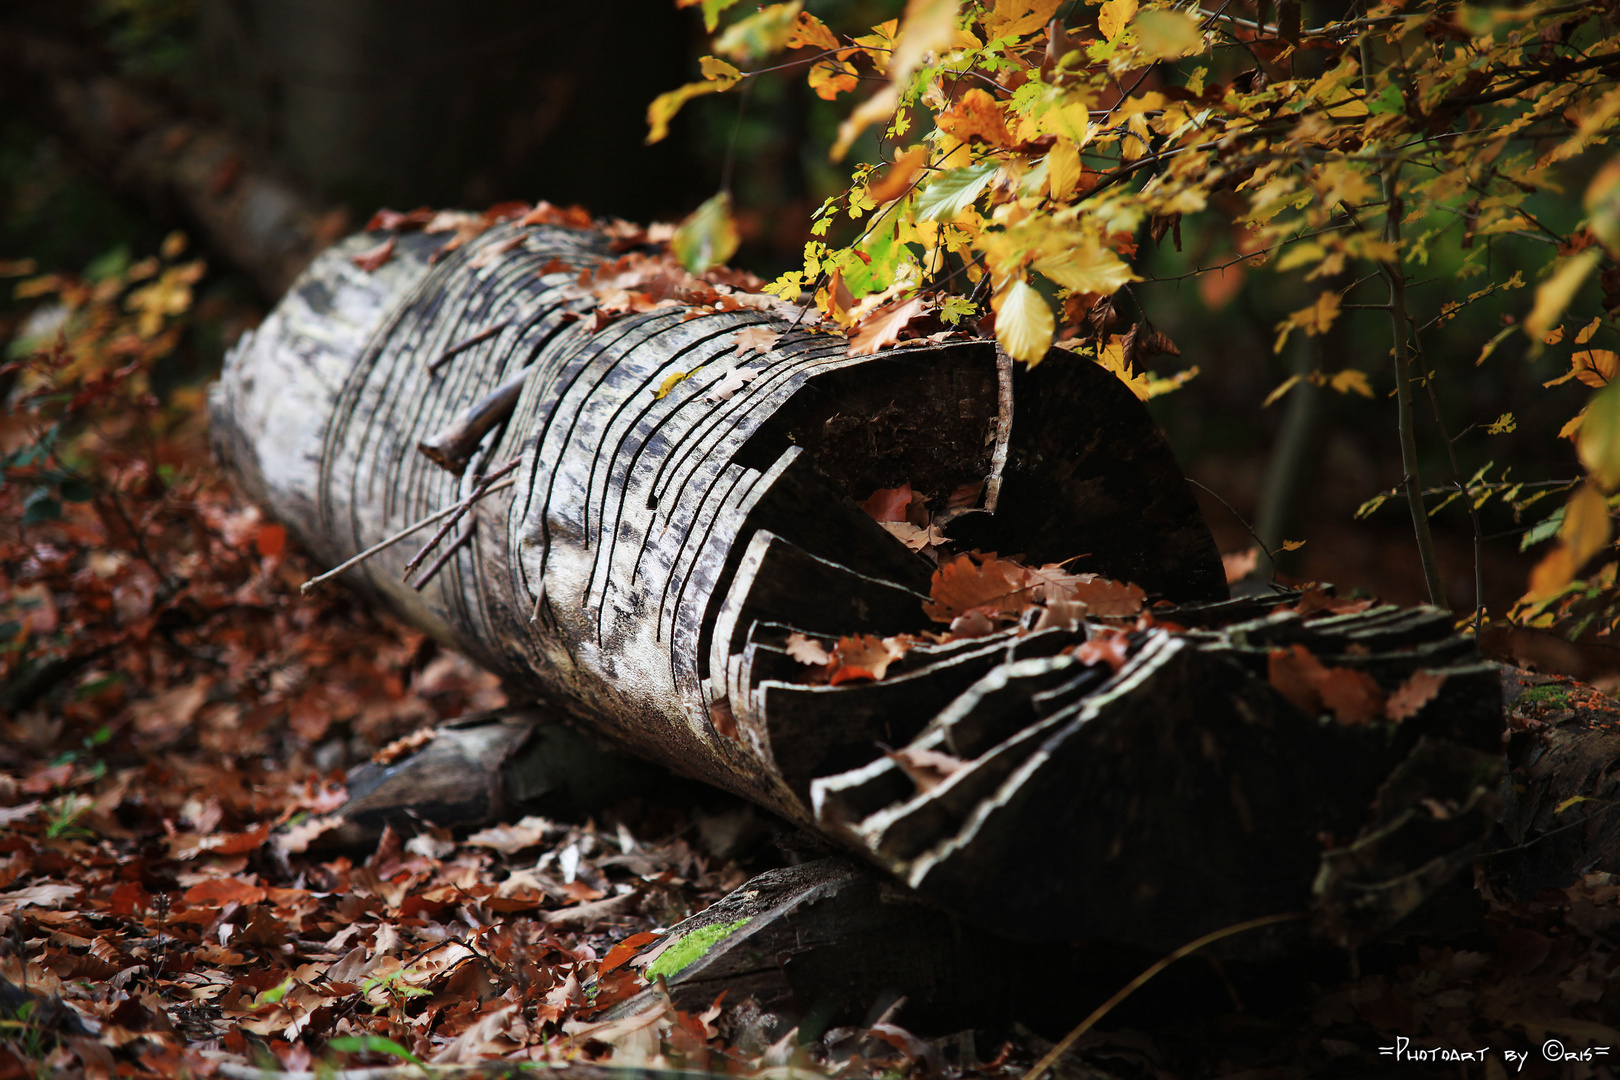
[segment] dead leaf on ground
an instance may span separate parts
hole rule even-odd
[[[1367,673],[1348,668],[1327,667],[1302,645],[1296,644],[1288,648],[1271,650],[1268,659],[1268,678],[1272,686],[1289,701],[1312,717],[1329,710],[1342,724],[1359,725],[1383,719],[1385,714],[1385,694]]]

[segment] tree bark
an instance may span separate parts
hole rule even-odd
[[[606,320],[577,276],[612,256],[597,232],[503,224],[448,252],[437,235],[401,233],[391,260],[368,272],[353,261],[384,238],[356,236],[319,258],[262,327],[233,352],[211,402],[219,458],[318,558],[333,565],[469,494],[480,476],[516,459],[515,485],[478,502],[436,574],[404,582],[409,544],[392,547],[348,571],[345,580],[505,677],[517,692],[561,709],[633,750],[839,840],[952,912],[1024,940],[1105,936],[1161,948],[1242,919],[1308,905],[1315,880],[1337,937],[1356,941],[1405,916],[1471,855],[1490,826],[1499,729],[1497,682],[1441,613],[1388,608],[1318,621],[1225,597],[1220,560],[1190,492],[1145,408],[1104,368],[1057,349],[1034,369],[1013,368],[985,341],[930,342],[852,358],[842,337],[794,329],[770,298],[731,293],[727,311],[673,307]],[[941,510],[952,492],[982,483],[981,504],[949,523],[952,542],[1138,583],[1183,630],[1139,629],[1120,671],[1075,654],[1091,632],[1085,621],[912,647],[882,681],[808,686],[787,637],[924,632],[932,565],[887,534],[857,504],[874,490],[908,483]],[[1403,724],[1351,727],[1301,714],[1266,683],[1270,650],[1304,642],[1327,664],[1365,670],[1389,692],[1420,667],[1445,677],[1443,692]],[[416,451],[498,388],[521,385],[510,415],[489,429],[458,478]],[[941,784],[921,790],[882,748],[944,751],[964,763]],[[748,327],[782,334],[762,353],[736,339]]]

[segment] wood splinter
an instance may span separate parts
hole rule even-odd
[[[525,367],[461,413],[446,427],[418,443],[419,450],[437,464],[458,476],[464,471],[469,460],[486,433],[509,417],[514,410],[529,372]]]

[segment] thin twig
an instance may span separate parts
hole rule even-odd
[[[1194,479],[1187,477],[1187,482],[1199,488],[1217,500],[1244,528],[1255,542],[1256,546],[1265,554],[1272,568],[1272,578],[1275,579],[1278,571],[1274,555],[1243,516],[1238,512],[1217,493]]]
[[[477,523],[475,519],[467,529],[459,534],[439,555],[418,580],[411,587],[419,593],[444,566],[456,552],[469,543],[474,533]]]
[[[493,325],[448,348],[426,366],[429,372],[435,372],[453,357],[495,336],[510,325],[510,319]]]
[[[493,482],[513,471],[521,461],[520,456],[512,459],[497,470],[482,478],[479,484],[466,499],[456,504],[455,511],[428,542],[407,562],[403,572],[403,577],[408,578],[410,574],[426,557],[429,552],[449,533],[477,499],[482,497]]]
[[[300,588],[301,594],[306,594],[316,586],[336,576],[426,527],[440,521],[478,498],[512,486],[517,481],[514,476],[491,486],[479,494],[447,507],[411,525],[326,572],[307,580]]]
[[[1302,914],[1291,913],[1267,916],[1243,922],[1214,931],[1186,944],[1150,966],[1095,1010],[1039,1060],[1025,1075],[1023,1080],[1037,1080],[1061,1058],[1077,1040],[1093,1027],[1120,1003],[1163,970],[1175,962],[1214,942],[1254,929],[1304,918]]]

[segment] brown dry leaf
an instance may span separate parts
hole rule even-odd
[[[931,602],[924,604],[924,612],[931,620],[948,623],[973,609],[985,609],[986,614],[1016,614],[1029,605],[1026,568],[1013,561],[998,559],[995,553],[983,554],[963,554],[942,564],[933,574],[930,587]]]
[[[1288,700],[1308,715],[1315,716],[1330,710],[1342,724],[1365,724],[1384,718],[1385,696],[1373,679],[1365,673],[1352,669],[1326,667],[1302,645],[1296,644],[1289,648],[1272,650],[1268,658],[1268,678],[1272,686]]]
[[[489,245],[478,252],[468,263],[468,268],[477,269],[491,265],[497,261],[503,256],[521,247],[525,239],[525,235],[519,234],[499,241]]]
[[[905,747],[898,750],[884,750],[885,754],[898,765],[913,782],[920,793],[928,793],[966,765],[964,760],[948,753],[920,747]]]
[[[862,509],[878,523],[907,521],[907,510],[915,496],[909,484],[904,484],[897,488],[887,489],[878,489],[860,504]]]
[[[174,741],[188,728],[207,699],[211,683],[206,679],[200,679],[195,682],[166,691],[150,699],[133,703],[128,709],[134,729],[161,746]]]
[[[1032,601],[1052,602],[1067,601],[1084,605],[1086,614],[1093,617],[1125,617],[1137,615],[1143,610],[1147,594],[1138,586],[1109,579],[1091,573],[1071,574],[1062,570],[1062,564],[1049,564],[1040,568],[1026,570],[1026,581],[1032,587],[1029,596]]]
[[[396,247],[396,237],[390,236],[381,243],[352,257],[351,261],[358,268],[369,273],[374,272],[391,260]]]
[[[1076,648],[1073,655],[1083,663],[1090,665],[1106,663],[1117,673],[1126,663],[1129,643],[1124,632],[1113,628],[1104,627],[1093,630],[1091,637]]]
[[[371,763],[379,765],[388,765],[420,748],[433,740],[435,733],[434,728],[423,728],[397,739],[381,748],[372,756]]]
[[[1335,614],[1349,614],[1361,612],[1373,606],[1377,602],[1370,598],[1355,600],[1340,598],[1330,593],[1318,584],[1313,583],[1306,587],[1300,598],[1292,604],[1281,604],[1273,609],[1273,613],[1292,611],[1304,617],[1324,612]]]
[[[920,527],[907,521],[884,521],[880,523],[885,530],[898,539],[910,550],[917,552],[928,548],[941,546],[947,542],[947,538],[940,528],[932,525]]]
[[[818,641],[798,632],[791,632],[788,638],[786,650],[789,656],[801,663],[812,666],[826,666],[834,660],[834,654],[830,652]]]
[[[848,355],[871,355],[896,343],[913,320],[925,314],[927,309],[922,299],[914,297],[905,300],[893,301],[876,308],[852,327]]]
[[[470,846],[487,848],[507,854],[538,846],[562,834],[563,828],[550,820],[539,816],[529,815],[514,824],[496,826],[480,830],[468,836],[465,843]]]
[[[17,890],[0,894],[0,914],[7,914],[19,908],[32,907],[56,908],[65,901],[77,898],[82,890],[78,885],[46,884],[34,885]]]
[[[872,635],[855,635],[841,638],[834,651],[836,666],[830,674],[830,683],[835,686],[845,682],[863,679],[877,681],[883,679],[890,664],[904,655],[910,644],[899,637],[883,638]]]
[[[1222,559],[1226,583],[1230,585],[1242,580],[1253,573],[1258,563],[1260,548],[1256,546],[1242,552],[1223,554]]]
[[[737,348],[744,353],[751,352],[764,353],[770,350],[782,336],[782,333],[764,326],[749,326],[737,332],[732,339]]]
[[[1415,673],[1390,695],[1385,707],[1385,715],[1389,720],[1399,723],[1414,716],[1437,695],[1447,679],[1446,674],[1423,670]]]
[[[310,844],[318,837],[343,825],[345,819],[337,815],[320,817],[311,817],[297,824],[288,827],[276,836],[272,842],[273,850],[282,855],[295,854],[307,851]]]

